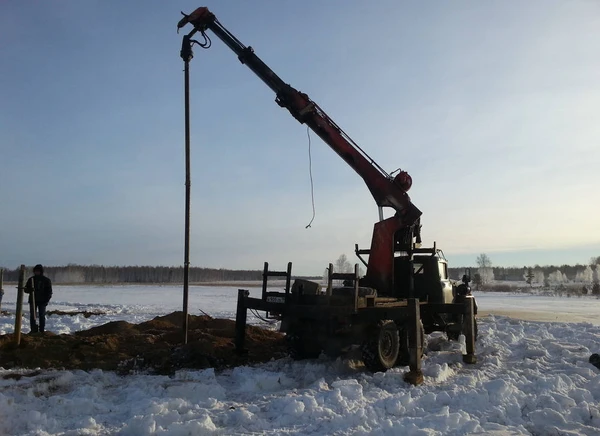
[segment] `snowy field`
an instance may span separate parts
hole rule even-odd
[[[182,286],[150,286],[129,285],[125,286],[53,286],[54,292],[53,298],[46,311],[94,312],[103,314],[86,318],[82,315],[51,316],[47,318],[46,329],[59,334],[88,329],[95,326],[118,320],[123,320],[133,323],[138,323],[176,311],[182,311]],[[235,318],[237,298],[237,287],[213,287],[189,286],[189,313],[193,315],[203,315],[202,311],[214,317],[227,318]],[[16,300],[16,292],[5,287],[6,293],[3,302],[3,309],[13,312],[12,317],[0,316],[0,334],[12,332],[14,327],[14,315]],[[250,295],[258,298],[261,294],[261,288],[249,287]],[[29,323],[24,321],[23,332],[29,332]],[[258,322],[249,312],[249,322]],[[28,312],[28,305],[25,303],[24,310]]]
[[[455,344],[446,342],[439,334],[429,335],[423,365],[425,384],[414,388],[401,379],[407,368],[396,368],[386,373],[369,374],[355,358],[334,361],[324,358],[300,362],[284,359],[253,367],[242,367],[217,373],[212,370],[182,371],[171,377],[142,374],[122,377],[109,372],[0,370],[0,435],[207,435],[211,434],[360,435],[600,435],[600,372],[588,363],[589,354],[600,351],[600,300],[591,297],[561,298],[506,294],[478,294],[479,314],[496,313],[480,317],[480,339],[477,345],[478,364],[465,366]],[[96,316],[49,316],[46,328],[56,333],[68,333],[115,320],[124,320],[137,323],[181,309],[181,286],[55,287],[55,296],[48,310],[104,312]],[[219,287],[190,287],[190,313],[233,318],[238,288]],[[11,333],[14,325],[15,292],[7,286],[2,308],[12,313],[0,316],[0,333]],[[523,315],[523,321],[498,314]],[[259,295],[261,290],[253,287],[250,294]]]

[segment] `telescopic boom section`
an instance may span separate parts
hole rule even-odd
[[[362,177],[373,196],[378,206],[395,208],[397,218],[401,219],[403,226],[411,226],[417,221],[421,214],[420,210],[413,205],[407,193],[412,183],[410,176],[402,171],[394,179],[378,165],[314,102],[304,93],[300,92],[285,82],[258,57],[250,46],[246,47],[241,42],[219,23],[215,16],[205,7],[200,7],[189,15],[185,15],[178,24],[178,30],[189,23],[195,27],[189,35],[191,37],[197,32],[203,33],[209,29],[236,54],[241,62],[247,66],[268,86],[276,93],[276,103],[288,110],[299,122],[307,125],[349,165]]]

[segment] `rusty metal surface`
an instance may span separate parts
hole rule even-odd
[[[393,296],[394,260],[394,235],[402,227],[402,223],[397,217],[391,217],[383,221],[378,222],[374,226],[366,276],[369,286],[376,288],[379,295],[386,296]]]

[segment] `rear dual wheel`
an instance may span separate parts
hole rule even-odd
[[[409,365],[410,352],[409,349],[409,331],[405,328],[399,329],[395,322],[390,320],[385,320],[379,322],[369,333],[368,338],[361,348],[363,361],[367,369],[372,372],[380,372],[385,371],[395,366],[405,366]],[[418,334],[420,335],[421,343],[421,359],[425,346],[425,335],[423,325],[420,321]]]
[[[378,372],[385,371],[395,366],[400,350],[400,343],[399,332],[396,323],[390,320],[382,320],[368,333],[368,337],[361,348],[363,361],[367,369],[372,372]]]

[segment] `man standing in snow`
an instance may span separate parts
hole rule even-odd
[[[28,302],[29,301],[31,309],[30,314],[30,325],[32,333],[45,331],[45,321],[46,307],[52,296],[52,289],[51,280],[47,277],[43,275],[44,269],[42,265],[38,264],[33,268],[34,276],[29,278],[25,286],[25,292],[30,294]],[[39,312],[39,329],[36,321],[36,312]]]

